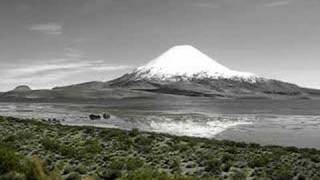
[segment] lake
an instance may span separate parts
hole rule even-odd
[[[76,125],[80,126],[84,125],[113,128],[128,129],[137,128],[144,131],[149,131],[167,133],[175,135],[204,137],[257,143],[267,145],[267,144],[291,146],[320,148],[320,101],[316,100],[220,100],[205,98],[169,96],[165,98],[108,100],[102,103],[93,103],[89,104],[81,103],[20,103],[4,102],[0,103],[0,115],[7,116],[12,116],[22,118],[36,118],[44,119],[55,118],[59,120],[63,120],[61,124],[70,125]],[[112,115],[110,119],[91,120],[87,117],[92,113],[97,114],[102,114],[106,112]]]

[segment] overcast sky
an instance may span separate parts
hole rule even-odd
[[[314,0],[89,0],[0,0],[0,91],[5,91],[21,84],[26,84],[34,88],[47,88],[95,80],[109,80],[131,70],[135,67],[145,63],[162,53],[172,46],[180,44],[190,44],[232,69],[251,72],[265,77],[278,79],[309,87],[320,88],[320,0]]]

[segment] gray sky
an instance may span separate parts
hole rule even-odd
[[[95,80],[109,80],[131,70],[135,67],[143,64],[160,54],[172,46],[180,44],[190,44],[232,69],[252,72],[265,77],[283,80],[309,87],[320,88],[320,0],[314,0],[89,0],[0,0],[0,91],[5,91],[21,84],[27,84],[34,88],[45,88]]]

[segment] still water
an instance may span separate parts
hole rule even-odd
[[[11,116],[25,118],[39,118],[43,119],[54,118],[61,120],[63,124],[70,125],[84,125],[127,129],[138,128],[145,131],[150,131],[167,133],[177,135],[195,136],[199,137],[225,139],[265,144],[320,148],[320,101],[312,100],[219,100],[204,98],[175,97],[173,98],[149,99],[139,99],[107,100],[103,103],[95,104],[71,103],[0,103],[0,115]],[[88,117],[90,113],[99,114],[106,113],[111,115],[111,119],[90,120]]]

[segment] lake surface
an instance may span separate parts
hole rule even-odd
[[[0,103],[0,115],[11,116],[23,118],[39,118],[43,119],[54,118],[65,121],[61,123],[68,125],[85,125],[126,129],[138,128],[145,131],[150,131],[168,133],[176,135],[181,135],[223,139],[278,145],[320,148],[320,101],[312,100],[219,100],[204,98],[178,97],[169,97],[165,98],[157,99],[141,99],[107,100],[103,103],[97,104],[65,103]],[[88,117],[90,113],[101,114],[105,112],[110,113],[112,118],[92,121]]]

